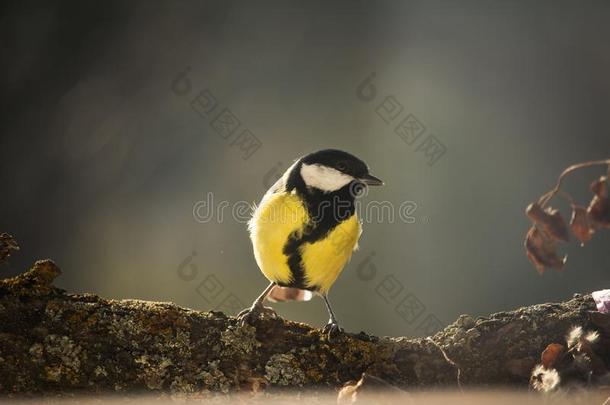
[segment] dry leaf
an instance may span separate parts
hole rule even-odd
[[[579,240],[582,246],[591,239],[594,232],[599,228],[610,228],[610,183],[608,179],[610,175],[610,159],[583,162],[572,165],[563,170],[557,180],[555,187],[540,196],[537,202],[529,204],[526,210],[527,216],[534,222],[534,226],[528,231],[525,244],[528,258],[535,266],[539,273],[543,273],[546,267],[562,268],[567,257],[560,259],[556,254],[554,241],[568,241],[570,232]],[[574,171],[595,166],[606,166],[608,171],[607,176],[602,176],[590,185],[594,195],[587,208],[577,204],[572,196],[561,188],[564,178]],[[572,215],[569,226],[569,230],[559,211],[550,207],[544,208],[555,196],[561,196],[571,203],[572,209]]]
[[[590,240],[594,232],[590,225],[588,217],[587,211],[584,207],[580,206],[573,206],[573,210],[572,215],[570,222],[570,228],[572,232],[581,243],[581,246],[585,246],[583,245]]]
[[[610,199],[608,196],[608,180],[606,176],[603,176],[592,183],[591,188],[595,195],[591,201],[587,210],[588,218],[596,227],[610,228]]]
[[[569,241],[569,233],[565,222],[559,211],[550,207],[544,209],[537,203],[532,203],[526,208],[526,213],[531,220],[536,224],[541,226],[545,233],[546,233],[553,238],[560,241]]]
[[[604,198],[608,198],[608,178],[605,176],[601,176],[600,178],[595,180],[591,185],[591,190],[598,196]]]
[[[541,354],[541,363],[545,368],[549,368],[554,367],[560,357],[564,353],[565,349],[563,345],[555,343],[550,343]]]
[[[552,239],[548,237],[535,226],[533,226],[528,233],[526,238],[525,245],[527,252],[528,259],[532,262],[541,275],[547,267],[553,268],[561,270],[566,260],[566,257],[560,258],[556,253],[556,242]]]

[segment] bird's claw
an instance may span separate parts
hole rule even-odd
[[[252,325],[255,321],[261,319],[266,318],[275,319],[279,317],[273,308],[260,305],[258,306],[254,306],[245,309],[238,313],[236,317],[239,322],[241,326],[248,324]]]
[[[329,321],[330,322],[326,324],[323,329],[323,333],[327,335],[327,337],[328,341],[332,343],[333,342],[339,337],[339,335],[343,333],[343,329],[339,326],[337,322]]]

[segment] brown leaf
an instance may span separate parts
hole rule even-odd
[[[570,228],[572,232],[581,243],[581,246],[584,246],[585,242],[588,242],[591,238],[594,232],[590,225],[587,213],[587,211],[584,207],[574,205],[572,215],[570,222]]]
[[[563,345],[555,343],[550,343],[541,354],[541,363],[544,367],[549,368],[554,367],[557,361],[564,352],[565,348]]]
[[[591,185],[591,190],[598,196],[604,198],[608,198],[608,178],[605,176],[601,176],[600,178],[594,181]]]
[[[592,183],[591,188],[595,195],[588,206],[587,211],[588,219],[597,227],[606,228],[610,228],[610,199],[608,195],[608,180],[606,176],[603,176]]]
[[[569,236],[568,229],[564,220],[562,216],[558,210],[549,207],[544,211],[547,215],[547,220],[545,224],[545,230],[547,234],[551,235],[554,239],[562,241],[569,241]]]
[[[528,259],[532,262],[541,275],[547,267],[554,268],[558,270],[562,269],[567,257],[559,258],[556,253],[556,241],[548,237],[535,226],[533,226],[529,231],[526,238],[525,244]]]
[[[544,209],[537,203],[531,203],[526,209],[526,213],[531,220],[536,224],[541,226],[544,231],[553,238],[560,241],[569,241],[569,233],[565,222],[559,211],[550,207]]]

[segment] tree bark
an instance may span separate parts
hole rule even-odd
[[[402,388],[457,385],[457,368],[463,385],[527,384],[529,373],[548,343],[562,342],[569,327],[589,324],[589,311],[596,310],[591,295],[577,295],[564,303],[535,305],[476,319],[464,315],[431,338],[421,339],[374,337],[362,333],[341,335],[336,342],[329,342],[320,330],[304,324],[281,319],[261,319],[252,326],[239,326],[236,320],[219,312],[201,312],[179,307],[175,304],[128,300],[109,300],[90,294],[71,294],[53,286],[52,282],[61,272],[51,260],[37,261],[32,269],[17,277],[0,281],[0,394],[63,393],[154,390],[189,393],[220,391],[258,390],[267,387],[339,387],[349,380],[358,380],[364,371]]]

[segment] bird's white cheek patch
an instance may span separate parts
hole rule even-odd
[[[301,168],[301,175],[304,181],[307,186],[316,188],[326,192],[330,192],[338,190],[351,182],[354,178],[335,169],[326,166],[315,164],[311,165],[303,164]]]

